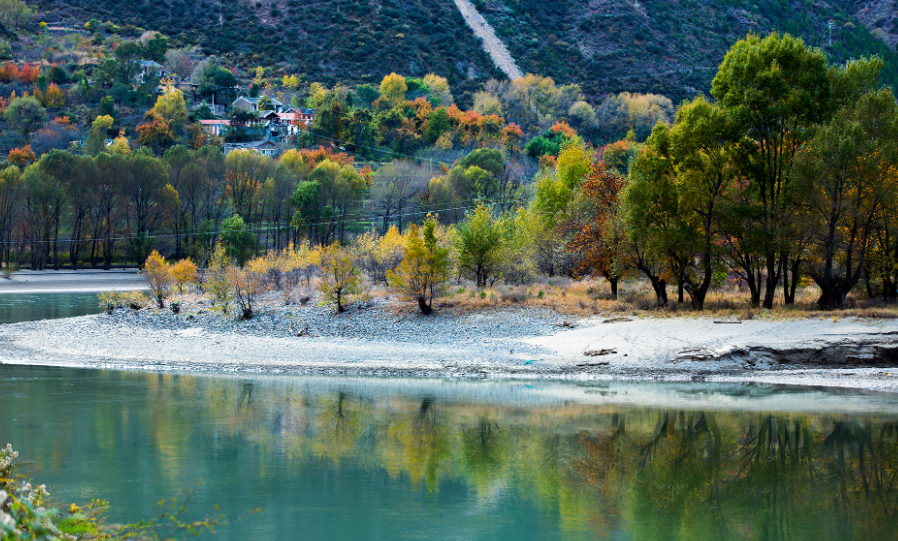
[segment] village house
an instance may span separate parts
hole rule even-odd
[[[139,81],[143,81],[150,77],[155,76],[161,78],[168,76],[168,74],[163,65],[151,60],[140,60],[140,71],[137,77]]]
[[[256,98],[241,96],[231,103],[231,109],[238,109],[251,112],[260,112],[259,101],[260,103],[261,98]],[[281,112],[283,108],[283,103],[273,98],[268,98],[274,107],[274,112]]]
[[[211,119],[213,120],[199,120],[202,130],[205,134],[217,137],[224,137],[228,127],[230,126],[230,120]]]
[[[314,120],[314,109],[299,109],[291,108],[284,112],[264,111],[260,113],[259,119],[266,131],[268,137],[279,140],[285,137],[298,135],[303,128],[311,124]]]
[[[230,143],[222,146],[222,152],[226,155],[235,150],[248,150],[267,156],[276,157],[280,152],[279,147],[273,142],[269,140],[262,140],[245,143]]]

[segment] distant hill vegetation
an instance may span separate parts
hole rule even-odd
[[[624,91],[661,93],[677,101],[708,90],[717,67],[730,45],[750,32],[765,34],[775,30],[803,38],[809,45],[822,47],[835,63],[876,53],[886,61],[884,77],[887,84],[898,85],[898,55],[892,47],[898,40],[897,0],[832,0],[825,2],[794,0],[479,0],[475,4],[505,43],[523,71],[552,76],[559,84],[578,83],[591,98]],[[82,22],[94,18],[124,26],[163,32],[172,38],[172,46],[197,44],[208,54],[222,55],[246,67],[269,66],[327,84],[377,82],[389,71],[420,76],[432,71],[447,77],[457,96],[469,96],[485,79],[501,76],[451,0],[334,0],[330,1],[268,0],[37,0],[38,8],[54,19]],[[831,47],[827,22],[834,22]]]

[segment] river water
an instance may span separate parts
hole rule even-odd
[[[567,386],[559,384],[283,377],[238,377],[137,373],[39,367],[0,366],[0,437],[32,462],[28,469],[59,501],[83,503],[96,497],[110,500],[112,522],[130,522],[155,515],[158,502],[198,486],[187,513],[198,518],[217,506],[234,518],[257,506],[262,512],[221,528],[215,539],[776,539],[893,539],[898,525],[898,409],[893,396],[752,386],[729,387],[647,384],[606,384]]]
[[[97,293],[85,293],[22,293],[0,294],[0,324],[17,322],[80,316],[101,313]]]
[[[63,505],[109,499],[112,523],[126,523],[156,516],[159,502],[195,490],[185,517],[192,521],[212,512],[215,506],[235,520],[220,529],[212,539],[480,539],[493,541],[538,539],[687,540],[725,539],[834,540],[892,540],[898,527],[898,395],[751,385],[620,383],[569,384],[529,382],[172,374],[0,365],[0,446],[10,442],[28,462],[25,470]],[[262,512],[241,518],[244,513],[259,506]]]

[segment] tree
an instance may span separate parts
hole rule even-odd
[[[61,218],[66,199],[65,189],[58,179],[43,172],[37,164],[33,164],[25,170],[23,177],[25,188],[25,209],[27,213],[28,232],[31,251],[31,267],[36,270],[43,270],[46,264],[50,262],[52,249],[52,261],[55,268],[59,269],[58,242]]]
[[[115,55],[120,71],[121,77],[120,82],[131,85],[141,68],[140,60],[143,55],[144,50],[140,43],[136,41],[126,41],[118,44],[115,48]]]
[[[809,139],[812,127],[831,115],[832,99],[830,71],[825,56],[821,51],[808,49],[801,40],[774,33],[765,38],[751,35],[735,44],[726,55],[712,84],[711,94],[720,104],[725,114],[732,116],[732,123],[741,128],[743,138],[740,145],[740,172],[749,180],[755,203],[760,208],[766,281],[763,306],[771,309],[777,286],[782,276],[784,261],[788,256],[788,240],[784,236],[787,229],[785,224],[799,196],[794,190],[792,166],[801,147]]]
[[[28,165],[36,160],[36,157],[30,145],[25,145],[24,147],[11,149],[7,157],[7,161],[21,169],[23,169]]]
[[[454,100],[447,79],[432,73],[430,73],[423,78],[423,83],[428,87],[430,100],[436,105],[446,107],[452,105]]]
[[[702,310],[707,292],[711,285],[720,242],[719,217],[725,205],[736,176],[733,157],[735,151],[734,138],[735,127],[731,122],[731,118],[718,107],[700,97],[687,104],[683,105],[677,113],[676,124],[670,132],[670,141],[668,149],[656,148],[652,150],[670,153],[675,171],[679,210],[690,225],[693,234],[697,235],[697,249],[700,259],[699,267],[700,278],[694,281],[692,273],[687,273],[685,279],[694,309]]]
[[[384,77],[381,83],[380,88],[381,97],[389,103],[394,104],[405,100],[405,95],[408,89],[406,81],[404,77],[395,73],[391,73]]]
[[[156,113],[154,109],[150,109],[145,116],[147,121],[137,126],[136,130],[138,134],[138,144],[158,151],[162,149],[167,148],[175,143],[175,138],[166,120]]]
[[[169,49],[165,52],[165,66],[167,70],[184,80],[189,80],[191,74],[194,68],[195,60],[199,53],[195,46],[188,46],[183,48]]]
[[[157,250],[153,250],[144,263],[144,267],[141,273],[145,278],[158,304],[159,308],[164,308],[164,300],[168,295],[172,284],[174,280],[171,267],[166,262],[165,258],[159,254]]]
[[[408,161],[396,160],[380,168],[374,175],[369,195],[369,205],[377,217],[381,219],[383,232],[387,231],[390,223],[395,217],[399,232],[402,233],[404,215],[411,210],[412,206],[425,187],[432,174],[426,167],[420,166]]]
[[[245,225],[241,215],[235,215],[223,220],[221,227],[221,245],[224,247],[227,257],[236,261],[241,267],[251,257],[255,251],[256,240],[254,235],[250,232],[245,230]]]
[[[105,141],[107,137],[107,132],[113,125],[115,121],[111,116],[105,115],[96,117],[91,126],[91,130],[84,144],[83,150],[86,155],[94,156],[106,150]]]
[[[318,287],[324,298],[324,304],[336,304],[338,314],[345,311],[344,303],[353,296],[363,292],[363,281],[361,275],[350,251],[336,242],[321,249],[321,259],[320,264],[321,278]]]
[[[891,90],[883,89],[864,94],[854,103],[847,105],[836,113],[832,120],[818,130],[798,159],[797,170],[802,181],[800,190],[804,204],[808,206],[811,216],[812,257],[809,274],[822,291],[818,302],[822,307],[831,309],[844,308],[845,298],[863,276],[872,241],[881,216],[895,196],[898,165],[898,105]]]
[[[627,267],[624,254],[625,246],[625,234],[621,227],[619,197],[625,183],[624,178],[608,170],[602,161],[594,161],[589,172],[579,187],[574,198],[576,202],[571,220],[565,229],[571,232],[566,248],[573,253],[577,260],[575,271],[579,277],[588,274],[601,276],[610,282],[612,299],[617,299],[618,291],[618,282],[626,275]]]
[[[21,25],[31,17],[32,11],[22,0],[0,0],[0,23],[7,29],[11,31],[17,31]]]
[[[158,63],[166,62],[166,54],[168,50],[168,39],[157,31],[152,38],[146,41],[144,48],[145,53],[148,58]]]
[[[124,130],[120,130],[119,134],[107,148],[109,153],[126,155],[131,153],[130,143],[124,133]]]
[[[154,108],[155,112],[167,123],[173,134],[181,134],[184,125],[188,119],[187,107],[183,95],[180,90],[175,90],[163,94],[158,97]]]
[[[468,212],[465,221],[458,225],[456,244],[459,260],[459,270],[475,281],[477,288],[483,288],[499,279],[500,262],[497,257],[503,240],[503,232],[500,222],[494,218],[491,208],[481,203],[473,210]]]
[[[448,248],[439,247],[436,235],[436,219],[430,216],[424,223],[422,235],[417,225],[411,225],[405,239],[406,246],[403,261],[395,271],[388,272],[388,280],[391,286],[402,291],[408,297],[417,302],[419,308],[424,315],[429,315],[433,309],[432,303],[437,291],[448,279],[450,265]]]
[[[233,73],[227,69],[221,66],[220,61],[215,57],[211,57],[196,65],[192,74],[192,81],[199,86],[197,89],[201,95],[206,96],[224,90],[228,92],[237,86],[237,80]]]
[[[20,132],[23,136],[27,136],[44,125],[48,118],[46,111],[39,101],[33,97],[19,97],[12,100],[4,112],[4,117],[9,124]]]
[[[0,264],[9,264],[13,243],[13,232],[20,219],[23,201],[22,192],[24,187],[21,172],[17,167],[11,166],[0,169]]]

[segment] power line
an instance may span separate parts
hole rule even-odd
[[[128,241],[140,238],[174,238],[196,236],[201,235],[220,236],[223,230],[220,228],[214,231],[207,231],[197,230],[175,234],[149,234],[142,237],[137,235],[128,235],[112,237],[89,237],[80,241],[85,243],[119,241]],[[241,231],[246,232],[254,232],[259,233],[281,229],[286,227],[305,228],[316,226],[350,222],[372,222],[376,220],[360,220],[364,217],[370,217],[370,213],[366,211],[347,215],[341,219],[330,221],[321,221],[295,226],[287,224],[283,225],[274,225],[262,227],[246,228]],[[478,205],[468,205],[450,208],[440,208],[424,210],[415,212],[403,213],[403,217],[417,216],[445,212],[475,209]],[[66,237],[53,240],[34,240],[0,241],[0,245],[39,244],[52,244],[70,242],[74,241],[74,237]],[[526,195],[506,201],[510,203],[516,203],[526,200]],[[461,202],[457,201],[448,203],[449,204]]]

